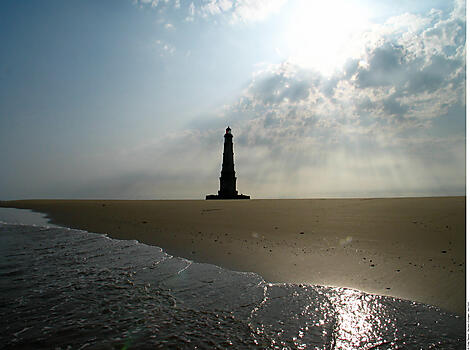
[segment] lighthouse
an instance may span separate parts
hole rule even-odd
[[[207,195],[205,199],[250,199],[250,196],[239,194],[236,188],[236,180],[234,166],[233,138],[230,127],[227,127],[224,137],[224,149],[223,154],[222,169],[220,179],[220,188],[217,195]]]

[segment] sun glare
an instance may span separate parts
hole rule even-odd
[[[289,22],[284,41],[288,51],[288,60],[305,68],[314,69],[325,75],[330,75],[345,62],[347,58],[357,56],[360,49],[360,34],[368,25],[369,12],[355,1],[335,0],[322,1],[300,0],[298,4],[294,9]]]

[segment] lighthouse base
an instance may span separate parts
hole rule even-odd
[[[223,195],[219,194],[217,195],[206,195],[206,200],[213,200],[232,199],[250,199],[250,196],[248,195],[239,194],[233,195]]]

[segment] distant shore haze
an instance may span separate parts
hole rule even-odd
[[[231,128],[228,126],[225,133],[224,138],[223,163],[222,164],[221,177],[219,178],[220,182],[220,188],[217,195],[207,195],[205,199],[250,199],[250,196],[239,194],[236,188],[236,179],[234,167],[233,136],[231,132]]]

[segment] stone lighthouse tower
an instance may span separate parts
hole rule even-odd
[[[239,196],[236,187],[236,180],[234,166],[233,138],[230,127],[227,127],[226,132],[224,136],[224,146],[222,168],[220,180],[220,189],[217,195],[207,195],[205,199],[249,199],[250,196],[240,194]]]

